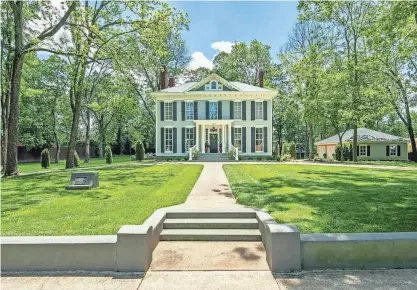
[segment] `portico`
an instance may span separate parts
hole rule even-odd
[[[232,136],[231,138],[232,130],[231,131],[233,120],[195,120],[196,130],[196,146],[201,153],[226,153],[228,152],[229,145],[231,144]],[[206,152],[205,148],[209,149]]]

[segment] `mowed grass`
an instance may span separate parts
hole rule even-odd
[[[143,223],[156,209],[183,203],[187,197],[203,169],[201,165],[179,165],[154,165],[96,169],[99,173],[99,188],[88,190],[66,190],[65,188],[69,183],[71,172],[59,172],[2,179],[1,228],[1,234],[5,236],[54,235],[97,235],[116,234],[122,225]]]
[[[409,167],[416,167],[417,169],[417,162],[405,161],[359,161],[356,163],[352,161],[345,161],[346,164],[351,164],[358,165],[356,164],[363,165],[370,165],[389,166]]]
[[[20,173],[38,172],[43,172],[47,171],[65,169],[66,161],[61,159],[59,163],[55,163],[51,159],[50,167],[46,169],[42,167],[40,162],[22,163],[18,163],[18,168]],[[81,161],[80,168],[85,168],[103,166],[107,166],[105,158],[91,158],[89,163],[84,163],[84,161],[82,158]],[[112,165],[124,163],[128,164],[129,163],[136,163],[136,161],[131,161],[131,156],[115,155],[113,157],[113,161]],[[145,160],[142,162],[148,162],[151,160]]]
[[[243,165],[225,165],[224,167],[233,191],[239,203],[268,211],[277,222],[296,224],[302,233],[339,233],[362,232],[400,232],[417,231],[417,171],[410,171],[371,169],[353,168],[348,166],[344,167],[297,165]]]

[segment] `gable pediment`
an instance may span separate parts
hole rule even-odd
[[[217,74],[213,73],[196,84],[187,90],[188,92],[195,91],[211,91],[209,92],[218,91],[240,91],[239,89],[219,76]]]

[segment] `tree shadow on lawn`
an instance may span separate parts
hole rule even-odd
[[[390,173],[386,176],[380,176],[362,172],[347,172],[307,170],[298,171],[294,176],[278,176],[271,178],[260,178],[257,184],[249,181],[240,183],[233,186],[233,191],[240,203],[258,208],[264,208],[273,215],[282,217],[286,212],[290,215],[278,222],[295,223],[304,232],[386,232],[417,231],[417,190],[415,177],[410,174],[400,174]],[[312,219],[306,219],[301,212],[298,216],[291,208],[294,204],[306,208],[311,211]],[[291,193],[286,193],[289,189]]]

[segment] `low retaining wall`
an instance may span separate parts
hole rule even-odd
[[[305,234],[301,235],[301,246],[302,268],[306,270],[314,269],[347,268],[359,269],[374,268],[417,268],[417,233],[412,232],[408,233],[377,233],[331,234]]]

